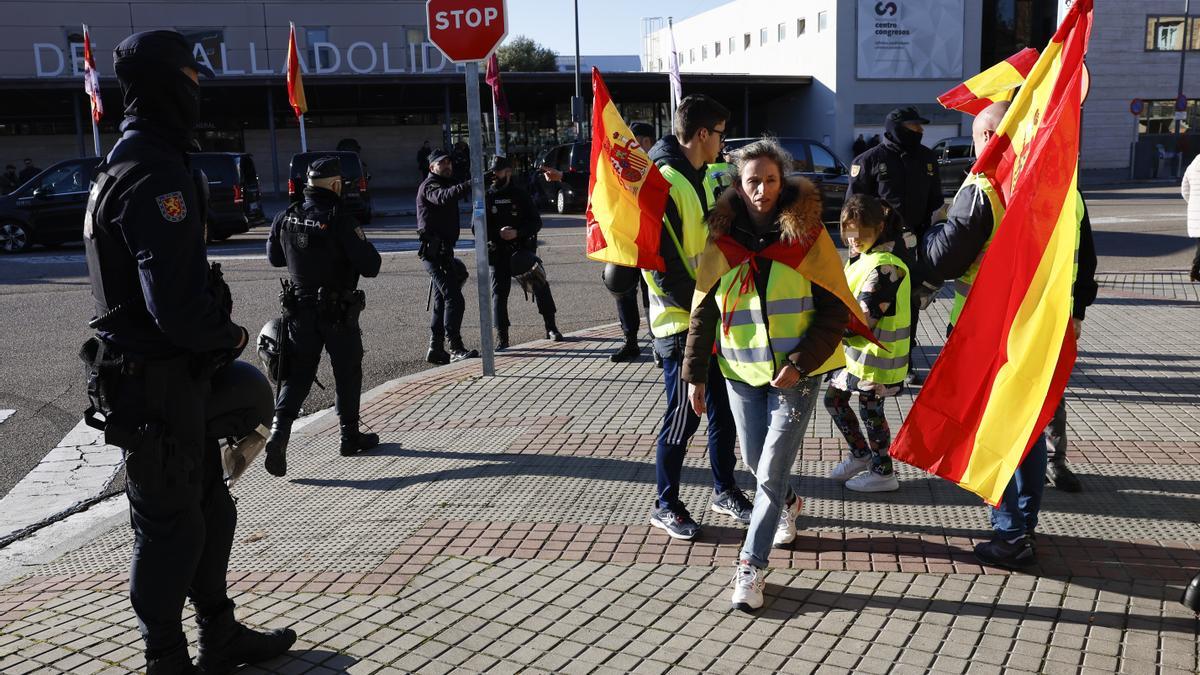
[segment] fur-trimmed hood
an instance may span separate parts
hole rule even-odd
[[[810,240],[817,236],[816,230],[823,230],[822,211],[822,197],[816,185],[804,177],[795,176],[787,179],[781,192],[774,224],[781,240],[788,243]],[[708,216],[707,221],[712,239],[739,230],[749,233],[754,231],[746,206],[734,186],[725,190]]]

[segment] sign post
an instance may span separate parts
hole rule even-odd
[[[1140,134],[1140,116],[1144,110],[1145,104],[1143,100],[1139,98],[1134,98],[1130,103],[1129,110],[1133,118],[1133,137],[1131,142],[1129,166],[1130,170],[1129,178],[1133,181],[1135,174],[1136,149]]]
[[[429,40],[453,63],[465,63],[465,75],[472,187],[472,227],[475,245],[483,375],[495,375],[495,359],[491,301],[491,280],[487,257],[487,237],[483,167],[482,116],[480,106],[479,63],[487,59],[507,34],[506,0],[426,0]]]

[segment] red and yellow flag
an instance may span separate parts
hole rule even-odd
[[[943,107],[975,115],[993,103],[1011,100],[1015,90],[1024,84],[1039,56],[1038,50],[1034,48],[1026,48],[1020,52],[978,74],[938,97],[938,101]]]
[[[659,252],[660,235],[670,184],[650,159],[646,150],[639,145],[614,104],[598,70],[592,68],[593,113],[587,217],[587,258],[602,262],[665,272],[665,264]]]
[[[1076,0],[973,169],[986,174],[1000,188],[1008,208],[986,253],[962,315],[892,446],[893,457],[949,479],[997,506],[1010,479],[1046,425],[1063,394],[1076,354],[1070,326],[1074,261],[1078,235],[1077,184],[1083,64],[1092,25],[1092,0]]]
[[[290,33],[288,49],[286,78],[289,101],[294,110],[296,117],[300,117],[306,113],[308,109],[302,79],[302,72],[296,40],[296,31],[294,23],[290,23]]]

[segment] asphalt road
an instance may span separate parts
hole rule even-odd
[[[94,314],[81,246],[52,250],[38,249],[20,256],[0,257],[0,354],[0,494],[5,494],[79,421],[84,399],[77,350],[88,335],[86,320]],[[381,276],[363,282],[369,304],[362,317],[365,344],[364,389],[429,367],[423,360],[428,336],[427,279],[415,254],[415,223],[411,219],[383,219],[366,229],[385,255]],[[1102,272],[1186,269],[1196,244],[1187,238],[1183,203],[1176,187],[1134,188],[1085,192],[1094,225]],[[613,301],[598,281],[599,265],[583,258],[582,217],[546,216],[541,248],[559,309],[558,326],[565,332],[616,321]],[[265,231],[257,230],[212,247],[211,256],[221,261],[235,298],[235,320],[256,333],[267,319],[276,315],[279,271],[269,267],[262,255]],[[510,300],[513,344],[543,338],[541,321],[532,303],[525,303],[518,287]],[[471,347],[478,346],[478,302],[474,276],[466,286],[467,308],[464,330]],[[325,359],[318,377],[331,388],[314,388],[305,407],[312,412],[332,404],[332,377]],[[474,256],[468,239],[460,253],[474,275]],[[248,349],[246,359],[257,363],[257,357]],[[4,410],[16,410],[6,420]]]

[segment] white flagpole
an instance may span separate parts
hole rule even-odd
[[[96,156],[102,157],[101,142],[97,124],[93,116],[92,118],[92,126],[94,145]]]
[[[498,156],[507,156],[501,144],[501,134],[500,121],[495,95],[492,99],[494,135],[495,139],[495,154]]]
[[[301,140],[301,146],[302,152],[307,152],[306,128],[303,113],[299,117],[299,124]]]

